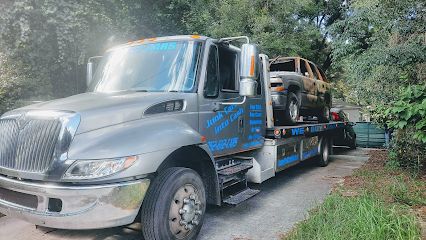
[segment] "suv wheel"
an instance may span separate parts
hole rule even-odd
[[[153,181],[142,205],[141,214],[143,236],[145,240],[176,239],[186,240],[195,239],[199,233],[204,219],[204,215],[206,208],[206,199],[204,185],[200,176],[193,169],[178,167],[163,170]]]
[[[300,110],[299,108],[300,104],[298,99],[296,95],[294,93],[290,92],[289,91],[287,99],[287,103],[286,108],[284,112],[284,120],[286,124],[294,125],[296,124],[300,114]]]
[[[331,117],[330,109],[329,106],[324,106],[321,110],[319,114],[318,115],[319,122],[324,123],[328,123],[330,121]]]

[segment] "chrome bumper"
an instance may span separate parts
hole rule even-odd
[[[283,93],[272,93],[271,97],[272,103],[274,108],[283,109],[285,109],[287,104],[287,94]]]
[[[35,183],[16,180],[0,176],[0,189],[13,194],[9,194],[9,196],[16,193],[20,200],[15,202],[5,195],[0,195],[0,212],[9,216],[13,216],[41,226],[64,229],[89,229],[113,227],[132,223],[137,215],[143,199],[150,183],[150,179],[145,179],[120,183],[86,186],[82,185],[78,186],[67,186],[52,184]],[[53,199],[61,199],[62,206],[60,211],[53,211],[49,210],[49,202]],[[29,199],[36,199],[34,207],[23,206],[19,204],[22,200],[22,196],[29,196]]]

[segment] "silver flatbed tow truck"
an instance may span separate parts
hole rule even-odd
[[[107,51],[94,70],[94,57],[88,63],[88,92],[70,97],[33,105],[7,112],[0,119],[0,212],[42,226],[64,229],[89,229],[113,227],[140,221],[144,239],[195,239],[200,231],[205,215],[206,205],[237,204],[255,195],[259,191],[248,187],[248,182],[261,183],[283,170],[299,162],[312,159],[322,166],[327,166],[334,135],[345,126],[346,122],[300,123],[295,126],[275,126],[271,98],[268,56],[258,53],[257,47],[249,42],[248,37],[236,37],[217,39],[193,35],[145,39],[118,46]]]

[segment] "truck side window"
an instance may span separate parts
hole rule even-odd
[[[212,45],[210,48],[207,65],[207,72],[206,81],[204,87],[204,96],[208,98],[214,98],[218,96],[219,84],[219,76],[218,71],[219,73],[218,64],[218,51],[216,46]]]
[[[225,48],[226,47],[219,47],[219,59],[220,77],[222,84],[222,90],[237,91],[237,70],[238,70],[237,66],[238,60],[237,62],[238,57],[237,53]]]
[[[313,75],[315,79],[320,80],[320,76],[319,78],[318,73],[315,65],[311,63],[309,63],[311,69],[313,73]]]
[[[300,59],[300,70],[302,75],[308,77],[310,77],[309,72],[306,66],[306,61],[302,59]]]

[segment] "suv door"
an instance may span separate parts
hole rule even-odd
[[[317,92],[318,100],[317,98],[318,104],[318,105],[322,105],[325,101],[324,100],[324,96],[327,90],[326,84],[323,80],[321,75],[318,69],[315,64],[311,63],[309,63],[315,79],[314,78]]]
[[[214,156],[222,156],[244,151],[249,148],[247,139],[246,126],[251,123],[245,120],[245,116],[248,110],[255,100],[249,100],[242,104],[235,104],[225,105],[219,103],[226,103],[241,102],[242,98],[239,94],[238,87],[239,79],[239,75],[238,71],[239,67],[238,58],[239,54],[236,50],[223,46],[211,44],[208,51],[208,58],[205,67],[205,76],[201,78],[204,82],[199,86],[203,88],[199,94],[199,132],[204,136],[210,149]]]
[[[307,107],[315,107],[317,99],[316,95],[317,93],[315,80],[313,78],[313,74],[308,62],[303,59],[300,59],[300,73],[302,76],[303,85],[302,98],[302,108]]]

